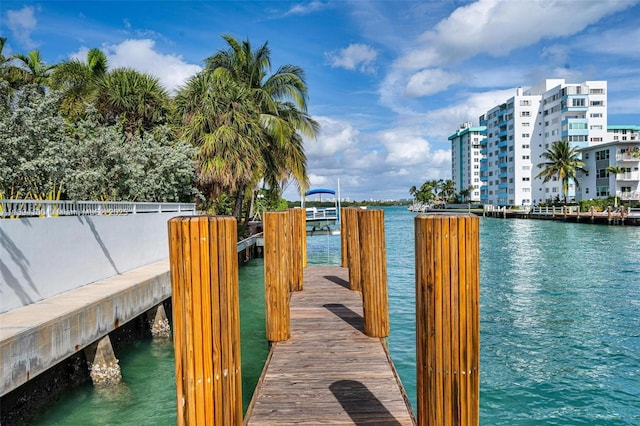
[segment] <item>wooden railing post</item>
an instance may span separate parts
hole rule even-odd
[[[360,259],[362,266],[361,272],[362,276],[362,291],[365,334],[370,337],[388,337],[389,331],[388,289],[384,222],[384,210],[361,210],[354,212],[358,219],[358,228],[360,247]]]
[[[288,210],[291,231],[290,248],[291,261],[290,276],[290,291],[299,291],[303,290],[303,241],[306,242],[306,222],[303,209],[297,208]]]
[[[290,286],[289,282],[290,257],[290,237],[289,214],[285,212],[267,212],[263,215],[264,227],[264,270],[266,329],[267,339],[271,342],[284,341],[290,338],[290,311],[289,300]]]
[[[236,219],[229,217],[190,217],[175,217],[168,222],[169,232],[170,265],[172,284],[173,329],[176,373],[177,419],[178,425],[208,424],[217,425],[242,425],[242,403],[240,337]]]
[[[479,219],[472,215],[445,216],[441,215],[418,215],[415,220],[416,306],[416,318],[417,408],[419,425],[479,425],[479,361],[480,357],[479,304]]]
[[[339,213],[340,221],[341,248],[341,267],[348,267],[347,242],[348,242],[347,235],[347,223],[346,218],[348,215],[349,210],[346,208],[341,208]]]
[[[350,290],[355,291],[361,291],[361,284],[362,278],[361,269],[362,267],[360,259],[360,245],[358,223],[358,210],[351,208],[346,213],[345,218],[347,238],[347,245],[348,270]]]

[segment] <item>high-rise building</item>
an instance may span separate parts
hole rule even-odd
[[[481,148],[481,141],[485,139],[486,127],[482,126],[478,127],[473,127],[471,122],[467,122],[462,124],[457,131],[447,139],[451,141],[452,159],[452,176],[455,186],[455,192],[460,193],[464,191],[468,191],[468,199],[472,202],[480,202],[480,159],[483,157],[480,152]]]
[[[542,154],[556,141],[567,139],[572,147],[581,148],[605,142],[607,138],[607,81],[587,81],[575,84],[566,83],[564,79],[548,79],[539,85],[526,90],[517,87],[515,96],[490,109],[479,118],[480,128],[486,127],[486,138],[480,139],[480,199],[483,203],[500,206],[529,205],[562,198],[561,182],[554,179],[546,183],[536,177],[542,169],[536,166],[543,162]],[[452,162],[464,165],[463,151],[459,147],[455,152],[453,146],[461,140],[452,136]],[[456,174],[452,177],[458,188],[464,185],[464,172]],[[568,198],[572,200],[575,196],[575,185],[570,183]]]

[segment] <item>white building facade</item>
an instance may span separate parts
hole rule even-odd
[[[471,122],[461,124],[457,131],[447,139],[451,141],[452,163],[452,179],[454,182],[456,192],[459,193],[464,190],[469,190],[469,201],[474,202],[480,202],[480,161],[483,156],[480,152],[483,139],[485,139],[486,127],[482,126],[478,127],[473,127]]]
[[[576,84],[567,84],[564,79],[547,79],[543,83],[528,90],[517,88],[515,96],[492,108],[479,118],[480,126],[486,127],[486,138],[480,140],[480,202],[498,206],[531,205],[540,202],[562,199],[561,181],[553,180],[543,183],[541,178],[535,178],[542,169],[536,166],[543,161],[541,155],[555,141],[568,140],[572,147],[582,148],[603,143],[607,140],[607,81],[587,81]],[[575,185],[570,183],[568,199],[575,199]],[[452,155],[453,161],[458,160]]]
[[[612,140],[614,135],[618,135],[618,139],[609,142],[588,147],[580,150],[585,167],[586,172],[578,177],[579,185],[576,198],[580,200],[615,196],[622,201],[640,201],[640,141],[638,137],[640,126],[609,126],[609,136]],[[607,172],[607,167],[616,167],[620,173],[611,173]]]

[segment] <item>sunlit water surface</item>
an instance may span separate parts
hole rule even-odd
[[[481,425],[640,425],[640,228],[524,220],[481,219]],[[67,394],[30,423],[67,425],[152,424],[175,424],[175,386],[172,343],[148,340],[138,342],[119,356],[125,384],[111,392],[101,392],[88,385]],[[414,214],[401,207],[385,208],[385,223],[391,328],[390,351],[410,399],[415,407],[415,297],[413,223]],[[255,260],[240,268],[243,394],[246,408],[265,361],[263,266],[262,260]],[[308,239],[309,264],[340,264],[340,236],[316,236]]]

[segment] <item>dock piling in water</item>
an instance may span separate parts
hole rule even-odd
[[[479,271],[479,219],[471,215],[420,215],[415,218],[416,288],[416,312],[417,416],[419,425],[475,425],[479,424]]]
[[[365,335],[371,337],[388,337],[389,331],[388,288],[384,223],[384,210],[361,210],[356,212],[358,219],[358,228],[361,266],[361,285],[363,301]]]
[[[177,419],[179,425],[197,424],[242,425],[242,404],[240,338],[236,219],[229,217],[201,217],[180,217],[169,220],[169,240],[172,287],[173,326],[176,371]]]
[[[264,269],[266,330],[267,338],[270,342],[274,342],[288,340],[290,336],[290,309],[289,305],[291,252],[290,241],[291,229],[288,212],[266,212],[263,217],[264,225]]]

